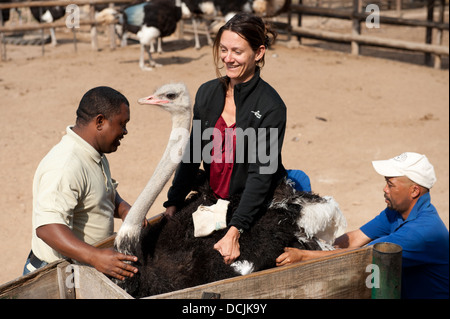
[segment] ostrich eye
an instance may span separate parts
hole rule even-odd
[[[166,97],[171,100],[173,100],[179,95],[175,93],[168,93],[167,95],[166,93]]]

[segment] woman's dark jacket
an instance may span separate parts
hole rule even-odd
[[[240,202],[228,226],[234,226],[239,229],[246,230],[250,228],[256,216],[265,209],[265,204],[272,194],[275,188],[286,174],[281,158],[281,153],[286,125],[286,106],[276,91],[267,83],[260,78],[260,72],[258,67],[254,76],[246,82],[234,86],[234,99],[236,107],[236,130],[244,131],[249,128],[258,134],[258,128],[266,128],[266,143],[253,143],[255,139],[244,138],[244,146],[245,152],[239,152],[236,145],[236,156],[231,178],[229,193],[231,195],[242,193]],[[208,177],[211,158],[212,134],[203,134],[207,128],[212,130],[223,111],[226,94],[226,88],[225,81],[229,80],[225,78],[212,80],[202,85],[197,92],[194,108],[193,123],[189,145],[190,149],[176,171],[172,185],[168,192],[168,200],[164,203],[165,207],[174,206],[181,207],[186,196],[192,189],[192,185],[200,165],[200,157],[203,161],[203,166]],[[265,153],[256,149],[250,150],[251,155],[259,152],[268,157],[271,151],[277,153],[271,156],[275,159],[270,161],[266,158],[248,155],[250,144],[265,146]],[[270,128],[276,128],[272,140],[272,151],[269,142]],[[206,155],[202,158],[199,150],[201,145],[201,152],[207,146]],[[236,144],[238,145],[239,136],[237,133]],[[260,133],[257,137],[264,137]],[[271,169],[268,168],[272,161]],[[202,125],[198,125],[200,119]]]

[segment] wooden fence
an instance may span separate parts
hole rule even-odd
[[[38,7],[65,6],[71,4],[79,6],[89,5],[89,20],[79,20],[79,26],[91,26],[90,35],[91,33],[91,45],[94,50],[98,50],[97,31],[97,25],[100,25],[95,19],[95,5],[108,4],[110,7],[116,4],[132,3],[137,1],[135,0],[65,0],[52,0],[48,1],[30,1],[14,3],[0,3],[0,55],[2,60],[6,60],[6,44],[3,40],[5,32],[21,32],[41,30],[41,35],[43,38],[43,30],[53,28],[67,28],[66,21],[47,23],[33,23],[21,25],[9,26],[2,26],[2,20],[1,9],[7,9],[25,8]],[[115,49],[115,39],[114,26],[115,22],[105,23],[110,25],[109,31],[110,41],[110,46]],[[76,28],[72,28],[74,35],[74,44],[76,50]],[[44,52],[44,41],[42,41],[42,52]]]
[[[449,24],[444,22],[444,16],[446,5],[446,0],[427,0],[427,20],[407,19],[396,17],[390,17],[380,14],[379,21],[381,25],[385,24],[412,27],[426,27],[426,34],[425,43],[414,42],[397,39],[389,39],[365,35],[361,35],[361,24],[368,18],[371,13],[363,12],[363,0],[353,0],[353,9],[347,9],[316,7],[303,5],[303,0],[298,0],[298,4],[294,4],[289,0],[288,23],[277,23],[276,25],[284,30],[290,35],[296,36],[300,39],[304,37],[336,42],[351,43],[351,54],[359,54],[361,45],[374,46],[425,53],[425,63],[429,64],[431,60],[431,54],[435,56],[434,68],[441,68],[441,57],[449,55],[449,47],[442,45],[444,31],[449,31]],[[94,5],[102,4],[129,3],[135,2],[137,0],[72,0],[68,1],[53,0],[49,1],[39,1],[15,3],[0,3],[0,10],[5,9],[31,7],[65,6],[69,4],[90,6],[90,20],[80,21],[80,25],[91,25],[91,43],[94,50],[98,49],[96,22],[94,18]],[[351,32],[346,34],[302,27],[302,17],[306,15],[351,20],[352,24]],[[0,26],[0,51],[2,59],[6,59],[6,45],[3,41],[3,33],[8,32],[20,32],[60,27],[67,27],[64,21],[45,24],[32,24],[13,26]],[[115,48],[114,22],[109,26],[110,46]],[[438,21],[433,21],[435,5],[439,8]],[[298,24],[294,27],[291,22],[293,14],[298,16]],[[435,43],[432,43],[433,30],[437,30]],[[395,0],[398,12],[401,6],[401,0]],[[73,28],[74,38],[77,29]]]
[[[364,23],[371,13],[363,12],[363,0],[353,0],[353,8],[349,10],[333,8],[315,7],[302,5],[303,0],[299,0],[299,4],[291,4],[290,9],[289,16],[294,14],[298,15],[298,26],[290,26],[289,33],[299,38],[304,37],[336,42],[351,43],[351,53],[358,55],[360,52],[360,46],[365,45],[412,51],[425,53],[425,63],[429,64],[431,60],[431,54],[435,55],[435,68],[441,68],[441,56],[449,56],[449,47],[442,45],[443,35],[444,31],[449,31],[449,24],[444,22],[444,16],[446,4],[446,0],[427,0],[427,20],[404,19],[399,17],[388,17],[380,14],[379,19],[380,25],[387,24],[392,25],[414,27],[426,27],[426,33],[425,43],[421,43],[401,40],[397,39],[389,39],[363,35],[361,33],[361,25],[364,20]],[[302,16],[307,15],[352,20],[352,28],[351,32],[347,34],[306,28],[302,26]],[[435,6],[437,2],[439,10],[439,17],[437,22],[433,21]],[[432,36],[433,29],[437,30],[435,44],[432,44]],[[397,7],[401,6],[401,1],[397,0]]]

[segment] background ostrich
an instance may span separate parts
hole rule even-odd
[[[235,15],[236,13],[241,12],[253,13],[259,16],[264,17],[273,17],[285,11],[289,8],[290,0],[221,0],[213,0],[215,7],[216,5],[217,10],[222,16],[225,23]],[[224,23],[214,23],[214,26],[212,26],[213,32],[217,32]]]
[[[31,12],[33,16],[38,22],[43,23],[50,23],[55,21],[65,16],[66,10],[67,9],[63,6],[57,6],[53,7],[30,7]],[[54,28],[50,28],[51,42],[52,45],[55,46],[57,45],[57,41]],[[36,1],[38,0],[31,0]]]
[[[157,223],[142,229],[142,223],[154,200],[179,164],[169,154],[177,154],[181,159],[181,153],[187,142],[191,116],[188,93],[185,86],[181,84],[171,84],[162,87],[152,96],[140,99],[139,104],[158,105],[171,113],[173,123],[170,141],[162,158],[150,180],[130,210],[115,239],[115,247],[118,251],[138,256],[138,262],[133,264],[140,270],[135,276],[122,282],[116,282],[129,293],[136,297],[141,297],[168,292],[235,276],[245,274],[275,266],[275,260],[287,246],[318,250],[327,247],[314,236],[320,233],[327,234],[330,243],[346,224],[337,204],[332,198],[321,197],[312,193],[297,192],[287,180],[280,184],[267,206],[266,212],[262,214],[249,231],[243,233],[240,239],[241,255],[237,261],[230,266],[225,264],[221,255],[213,249],[214,244],[224,236],[227,229],[220,230],[206,237],[195,238],[192,214],[201,205],[210,206],[218,202],[209,186],[208,179],[200,170],[195,183],[195,192],[186,201],[182,209],[172,218],[164,217]],[[227,224],[239,203],[240,196],[235,194],[230,200],[227,213]]]
[[[278,15],[283,12],[287,11],[289,7],[291,1],[289,0],[253,0],[252,8],[255,13],[264,17],[273,17]]]
[[[121,31],[121,46],[127,46],[127,32],[136,33],[141,45],[141,52],[139,66],[144,70],[151,70],[151,67],[158,66],[153,60],[151,55],[154,51],[154,42],[158,38],[158,45],[157,52],[162,54],[161,38],[172,34],[176,29],[177,23],[181,18],[186,19],[192,19],[192,24],[194,33],[195,47],[197,49],[201,48],[198,33],[198,22],[205,17],[210,18],[217,18],[219,14],[223,16],[225,21],[229,19],[238,12],[253,12],[262,16],[272,16],[278,14],[285,8],[289,1],[285,0],[173,0],[152,0],[131,5],[124,8],[120,19]],[[208,21],[206,24],[206,33],[208,45],[213,44],[209,33],[210,27]],[[150,68],[144,66],[144,51],[148,51]],[[217,24],[214,28],[218,28]]]
[[[130,32],[137,34],[141,47],[139,65],[142,70],[152,70],[152,67],[161,66],[155,63],[152,57],[150,48],[158,38],[169,36],[176,30],[177,24],[180,20],[182,16],[181,4],[181,0],[153,0],[145,2],[130,6],[124,9],[122,20],[122,46],[126,45],[127,38],[125,33]],[[146,51],[148,55],[150,68],[145,66],[144,57]],[[158,49],[161,53],[160,44]]]
[[[278,15],[289,6],[289,0],[206,0],[183,0],[182,4],[183,10],[183,18],[192,18],[193,30],[194,30],[195,48],[199,49],[200,45],[198,37],[198,31],[197,22],[205,16],[210,18],[213,17],[217,17],[219,12],[223,17],[225,21],[227,21],[238,12],[252,12],[262,16],[266,16],[268,17]],[[206,29],[208,45],[211,45],[212,43],[209,33],[209,27],[207,24]]]
[[[22,12],[23,8],[16,8],[14,9],[4,9],[0,10],[1,11],[2,11],[1,15],[0,15],[3,20],[1,21],[0,25],[2,25],[7,22],[10,18],[10,15],[13,10],[17,12],[19,21],[19,24],[22,24]],[[24,0],[0,0],[0,3],[16,3],[26,1]]]
[[[233,17],[236,13],[241,12],[246,12],[251,13],[252,11],[252,0],[214,0],[214,2],[215,6],[219,9],[226,22]]]
[[[211,17],[215,17],[217,14],[217,12],[213,1],[209,0],[183,0],[182,4],[183,12],[183,19],[192,18],[192,23],[194,34],[195,48],[200,49],[201,47],[199,39],[198,30],[198,24],[199,20],[202,20],[204,16]],[[206,26],[206,34],[208,45],[212,45],[211,37],[209,31],[209,26],[207,22],[205,22]]]
[[[0,26],[2,26],[9,20],[10,16],[10,9],[2,9],[0,10],[1,12],[0,17],[1,21],[0,22]],[[10,0],[0,0],[0,3],[12,2]]]
[[[252,12],[252,6],[251,4],[253,0],[183,0],[182,4],[183,10],[183,18],[192,18],[192,22],[196,49],[200,49],[200,44],[198,34],[198,21],[204,17],[213,18],[217,18],[220,13],[224,18],[226,22],[235,14],[243,11],[248,12]],[[210,28],[206,22],[206,33],[208,44],[209,45],[213,44],[209,33]]]

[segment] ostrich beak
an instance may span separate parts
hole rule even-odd
[[[169,100],[165,100],[159,99],[155,96],[147,96],[149,97],[140,98],[138,101],[139,104],[144,105],[158,105],[165,104],[170,102]]]

